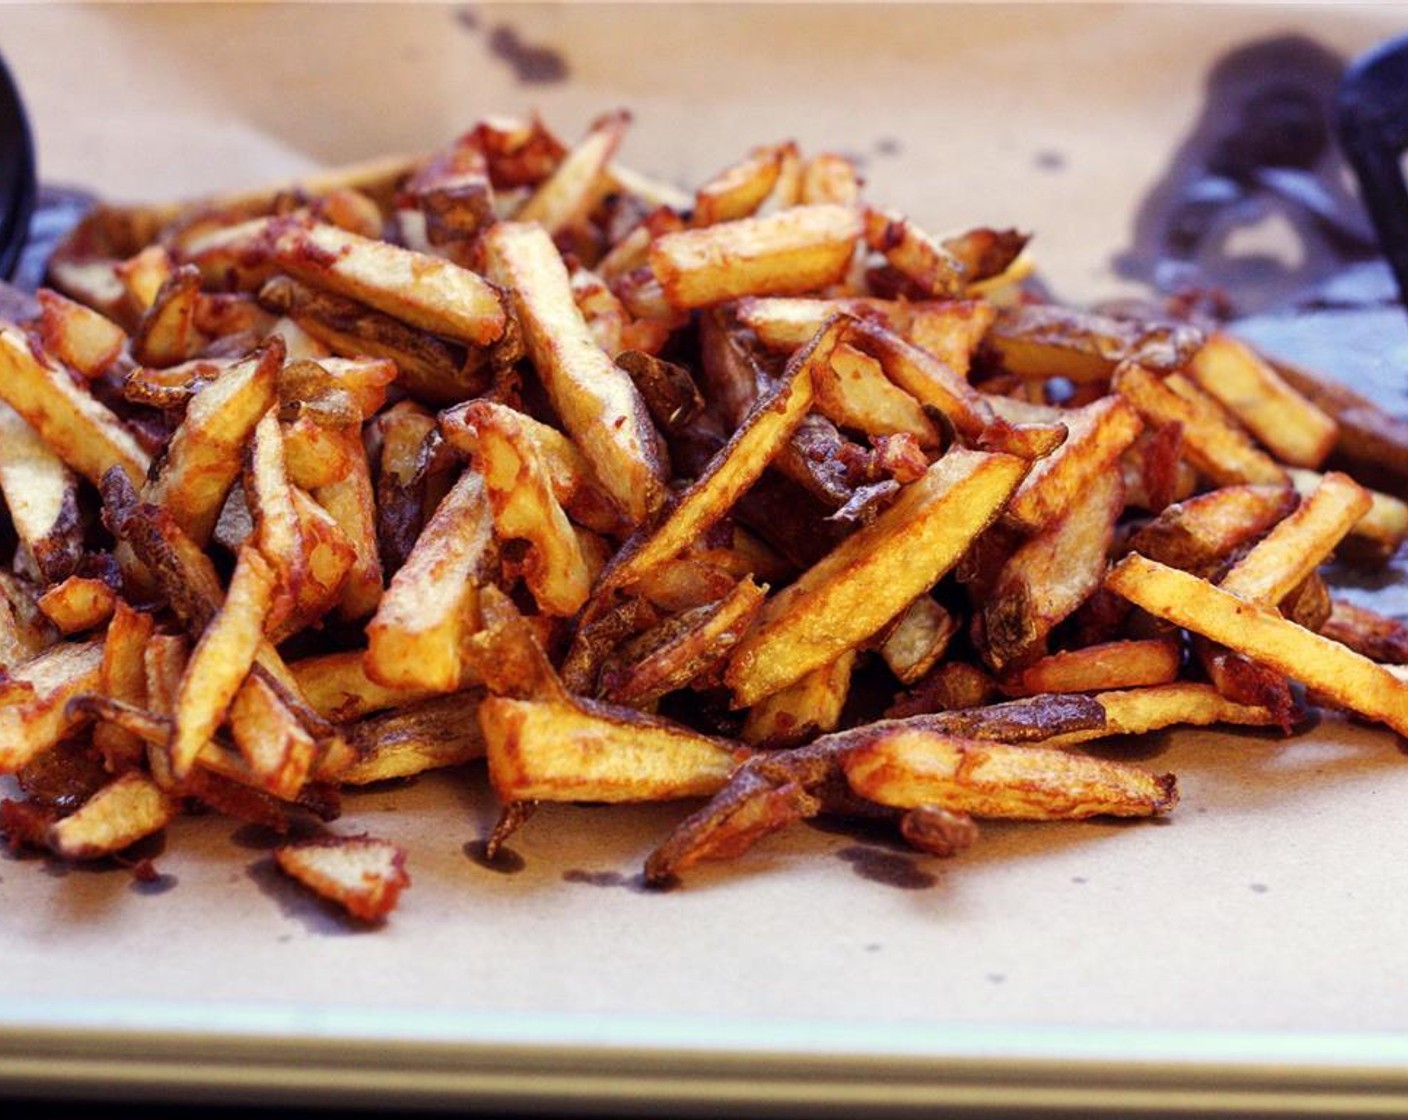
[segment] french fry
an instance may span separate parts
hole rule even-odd
[[[177,815],[177,803],[147,776],[137,771],[128,771],[112,780],[73,813],[57,821],[48,829],[46,840],[52,851],[66,859],[81,860],[95,859],[121,851],[137,841],[161,830]]]
[[[967,271],[965,266],[946,246],[932,238],[905,216],[868,207],[864,216],[864,237],[870,248],[885,255],[886,259],[926,296],[942,298],[956,297],[963,294]]]
[[[335,521],[354,551],[354,560],[342,583],[338,612],[350,620],[364,619],[374,613],[382,597],[383,581],[377,538],[374,489],[370,468],[359,432],[337,432],[337,438],[351,468],[343,479],[317,488],[311,492],[313,498]]]
[[[839,724],[847,698],[858,650],[844,650],[835,660],[809,672],[790,685],[764,698],[749,708],[740,736],[745,743],[769,749],[794,747],[826,732],[834,731]]]
[[[146,477],[150,458],[121,420],[83,388],[79,387],[65,371],[37,356],[19,331],[0,323],[0,399],[18,413],[58,457],[82,476],[97,485],[108,468],[119,466],[136,485]]]
[[[94,629],[106,622],[112,616],[117,600],[117,595],[113,588],[101,579],[77,576],[72,576],[49,587],[38,600],[38,607],[64,635],[71,635]]]
[[[84,541],[77,494],[77,476],[17,412],[0,402],[0,493],[17,535],[42,577],[51,583],[71,576],[82,554]]]
[[[1372,660],[1383,663],[1402,664],[1408,663],[1408,624],[1341,598],[1333,598],[1331,613],[1320,629],[1322,636],[1339,642]]]
[[[464,473],[428,523],[403,567],[396,573],[367,628],[366,671],[371,680],[388,687],[422,689],[433,692],[450,692],[459,689],[467,669],[462,647],[463,638],[478,626],[477,588],[488,578],[495,555],[491,509],[483,479],[473,470]]]
[[[1069,692],[1103,692],[1116,689],[1160,686],[1173,683],[1178,677],[1182,664],[1182,651],[1179,643],[1170,638],[1114,641],[1049,654],[1003,678],[1002,691],[1014,696]]]
[[[1289,622],[1271,609],[1248,603],[1196,577],[1132,553],[1111,569],[1105,584],[1148,612],[1204,636],[1324,693],[1351,711],[1385,724],[1402,734],[1408,733],[1408,683],[1402,682],[1375,663],[1340,644]]]
[[[1158,375],[1183,368],[1203,343],[1201,332],[1186,326],[1121,320],[1079,309],[1050,304],[1021,304],[1000,309],[984,336],[983,347],[1002,368],[1020,377],[1044,379],[1060,377],[1077,383],[1109,381],[1123,362],[1135,363]]]
[[[573,703],[488,696],[479,705],[479,721],[485,739],[490,779],[501,801],[533,800],[618,802],[668,800],[713,794],[725,783],[736,762],[734,746],[631,709],[581,701]]]
[[[679,308],[698,308],[750,295],[792,295],[818,289],[838,280],[847,268],[862,227],[860,216],[851,208],[834,205],[797,206],[765,217],[744,218],[703,228],[664,234],[651,242],[649,264],[671,304]]]
[[[256,550],[247,546],[241,552],[227,595],[194,648],[179,685],[174,711],[174,729],[169,749],[170,770],[178,780],[189,773],[203,747],[227,715],[228,710],[256,658],[263,633],[263,626],[274,591],[274,574]]]
[[[879,362],[844,342],[833,351],[830,362],[816,366],[814,374],[817,410],[840,426],[850,428],[872,435],[910,434],[925,448],[936,449],[942,444],[939,434],[916,398],[890,381]]]
[[[1284,465],[1305,468],[1319,468],[1338,440],[1338,426],[1334,419],[1293,388],[1249,346],[1220,330],[1209,335],[1186,366],[1189,377],[1237,417],[1252,435]]]
[[[43,349],[64,365],[90,380],[100,376],[112,366],[128,342],[126,333],[119,325],[90,306],[71,300],[52,290],[41,288],[35,294],[41,309],[37,328],[38,338]]]
[[[241,757],[248,766],[259,787],[282,800],[294,800],[312,771],[317,754],[317,744],[292,710],[285,704],[276,688],[260,674],[250,674],[239,687],[228,709],[230,732]]]
[[[282,431],[272,408],[256,424],[249,436],[243,471],[244,489],[252,514],[254,545],[276,575],[276,585],[266,630],[274,632],[292,611],[299,598],[308,565],[301,522],[286,472]]]
[[[1207,727],[1221,724],[1260,727],[1275,726],[1279,721],[1275,714],[1262,707],[1237,703],[1227,698],[1209,683],[1179,681],[1156,685],[1097,692],[1092,696],[1105,712],[1104,726],[1063,732],[1045,740],[1045,746],[1063,748],[1106,737],[1121,735],[1138,735],[1177,726]]]
[[[429,770],[458,765],[484,756],[485,748],[476,713],[482,692],[464,692],[424,700],[357,721],[348,728],[348,741],[357,756],[351,765],[335,774],[339,783],[356,786],[409,777]]]
[[[1346,539],[1342,541],[1339,550],[1352,560],[1383,564],[1394,555],[1408,536],[1408,504],[1396,497],[1378,490],[1370,490],[1371,507],[1351,528]],[[1317,490],[1326,476],[1320,472],[1299,468],[1288,468],[1295,491],[1306,499]]]
[[[489,276],[511,292],[526,344],[549,397],[565,428],[591,463],[599,479],[632,522],[639,523],[655,512],[664,500],[663,478],[666,471],[661,444],[637,390],[625,373],[614,366],[593,339],[572,298],[566,268],[546,232],[536,225],[499,222],[485,239]]]
[[[275,403],[275,376],[284,356],[281,344],[275,343],[262,348],[205,385],[190,401],[184,419],[173,435],[156,477],[143,488],[143,497],[168,509],[184,532],[200,547],[208,543],[226,496],[241,472],[241,449],[260,420]]]
[[[970,543],[996,517],[1025,474],[1029,464],[1014,457],[953,449],[935,463],[922,479],[906,488],[896,502],[768,602],[733,655],[725,676],[737,706],[746,706],[782,688],[874,634],[950,569]]]
[[[795,153],[795,145],[773,144],[753,148],[744,159],[732,165],[698,188],[695,194],[691,225],[697,228],[749,217],[757,212],[777,184],[785,155],[790,150]]]
[[[912,684],[928,673],[947,651],[960,626],[958,618],[929,595],[923,595],[916,599],[901,613],[885,635],[878,651],[891,671],[901,683]]]
[[[118,599],[104,639],[97,689],[103,696],[139,707],[146,704],[147,687],[144,651],[154,632],[154,620],[152,614],[135,611],[125,600]],[[93,727],[93,744],[103,757],[106,768],[115,773],[125,770],[145,753],[143,743],[127,731],[104,720]]]
[[[591,124],[585,137],[563,157],[550,176],[539,185],[515,214],[515,220],[522,222],[537,222],[551,235],[577,224],[611,187],[605,171],[623,140],[631,120],[629,112],[619,110],[600,117]]]
[[[1037,746],[1015,746],[910,730],[883,735],[843,756],[842,767],[849,786],[865,799],[904,809],[931,805],[980,817],[1021,820],[1070,820],[1102,815],[1130,817],[1167,813],[1178,802],[1174,775],[1153,775],[1133,766]]]
[[[1139,528],[1126,544],[1128,548],[1159,562],[1202,576],[1213,576],[1225,568],[1229,558],[1243,545],[1258,537],[1292,511],[1297,503],[1290,488],[1276,486],[1234,485],[1204,492],[1168,507],[1155,519]]]
[[[76,695],[94,690],[98,680],[102,658],[102,641],[60,642],[26,660],[9,667],[5,681],[0,686],[0,773],[12,773],[53,746],[82,720],[78,715],[68,711],[68,701]]]
[[[319,895],[340,906],[354,917],[367,922],[379,922],[396,907],[401,893],[411,882],[404,866],[407,854],[398,845],[366,836],[329,837],[280,846],[274,853],[275,865]]]
[[[131,356],[145,365],[160,367],[173,365],[192,359],[209,341],[196,324],[202,278],[199,269],[192,265],[183,265],[164,281],[143,316],[131,341]]]

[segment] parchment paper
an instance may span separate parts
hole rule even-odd
[[[220,1023],[240,1009],[271,1008],[309,1037],[337,1030],[340,1014],[396,1032],[418,1011],[509,1023],[578,1015],[602,1031],[631,1016],[671,1023],[674,1041],[726,1024],[812,1023],[874,1029],[879,1054],[938,1029],[1105,1031],[1285,1032],[1285,1037],[1408,1030],[1407,758],[1391,733],[1334,718],[1292,739],[1204,732],[1155,737],[1139,753],[1146,765],[1179,773],[1183,802],[1166,823],[985,826],[978,846],[951,862],[912,856],[874,839],[799,827],[764,843],[737,864],[704,866],[672,893],[643,893],[634,884],[643,857],[691,806],[545,807],[511,842],[524,868],[511,876],[483,869],[465,854],[496,813],[480,768],[348,796],[338,832],[370,831],[406,844],[413,884],[385,928],[356,932],[269,870],[265,838],[218,817],[182,819],[171,827],[154,887],[127,876],[0,857],[0,1018],[132,1022],[129,1010],[198,1006]],[[1345,58],[1406,27],[1404,6],[1062,5],[563,5],[125,5],[0,6],[0,46],[31,106],[42,178],[120,200],[154,200],[228,189],[387,152],[430,150],[487,115],[538,111],[568,139],[601,111],[622,104],[636,114],[622,160],[689,187],[760,142],[786,138],[863,157],[868,193],[938,230],[982,223],[1031,229],[1042,278],[1060,298],[1088,302],[1145,290],[1111,264],[1135,239],[1135,216],[1200,118],[1209,68],[1245,42],[1296,33]],[[1363,356],[1385,394],[1403,391],[1403,325],[1383,312],[1384,345]],[[1356,593],[1401,610],[1404,565]]]

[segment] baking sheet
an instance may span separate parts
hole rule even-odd
[[[1331,718],[1292,740],[1203,732],[1156,737],[1138,751],[1146,764],[1179,773],[1182,803],[1166,823],[985,826],[978,846],[951,862],[920,858],[871,837],[796,827],[733,864],[703,867],[667,894],[639,889],[640,861],[689,807],[546,807],[510,842],[522,870],[488,871],[468,854],[496,815],[479,769],[349,795],[338,832],[370,831],[406,844],[413,885],[384,929],[355,931],[271,872],[265,835],[214,816],[182,819],[170,828],[156,883],[33,860],[0,859],[0,1088],[270,1101],[430,1103],[484,1111],[507,1105],[854,1113],[857,1108],[977,1107],[1348,1111],[1408,1109],[1408,877],[1399,854],[1408,847],[1408,759],[1389,733]],[[760,141],[786,138],[863,157],[868,194],[938,229],[990,223],[1031,229],[1043,279],[1060,298],[1088,302],[1145,290],[1115,263],[1136,245],[1141,205],[1178,170],[1172,160],[1203,117],[1212,68],[1248,42],[1296,35],[1343,59],[1406,27],[1404,6],[1142,5],[257,5],[0,7],[0,46],[31,106],[42,178],[124,200],[155,200],[247,185],[380,153],[431,149],[488,113],[539,112],[569,138],[603,109],[625,104],[636,116],[622,158],[644,171],[690,186]],[[1370,307],[1382,345],[1317,349],[1319,360],[1399,404],[1408,336],[1392,308]],[[1319,344],[1299,326],[1265,314],[1250,327],[1290,351]],[[1404,565],[1356,593],[1404,611]]]

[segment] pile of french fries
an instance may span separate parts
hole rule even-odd
[[[74,861],[117,857],[193,808],[289,833],[300,820],[335,820],[342,790],[482,760],[503,812],[487,846],[492,856],[541,802],[697,801],[645,864],[647,881],[668,882],[703,858],[737,858],[762,836],[818,813],[888,820],[917,850],[949,856],[975,842],[979,820],[1162,815],[1177,802],[1176,778],[1082,750],[1092,740],[1187,725],[1295,729],[1312,707],[1336,709],[1408,734],[1408,628],[1333,594],[1326,562],[1384,564],[1408,535],[1408,508],[1358,467],[1404,460],[1404,425],[1346,389],[1270,361],[1222,330],[1159,310],[1102,314],[1041,299],[1023,233],[983,228],[942,236],[868,200],[852,160],[783,143],[756,147],[688,195],[619,162],[630,115],[613,112],[569,147],[538,120],[486,119],[440,152],[338,170],[291,186],[184,204],[97,208],[57,251],[30,314],[0,324],[0,478],[9,569],[0,574],[0,774],[12,775],[0,822],[10,844]],[[408,882],[405,851],[379,838],[332,832],[279,845],[277,866],[360,919],[384,918]]]

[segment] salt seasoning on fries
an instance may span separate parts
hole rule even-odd
[[[1370,438],[1381,464],[1408,464],[1405,426],[1349,391],[1159,312],[1116,319],[1042,300],[1022,283],[1033,267],[1026,233],[992,228],[943,233],[868,196],[850,160],[785,141],[754,146],[691,193],[651,181],[623,163],[631,116],[613,112],[569,146],[539,121],[486,120],[438,153],[334,171],[298,184],[187,204],[98,208],[57,250],[34,319],[0,323],[0,487],[13,544],[0,577],[0,768],[23,792],[0,805],[8,843],[79,861],[118,855],[193,805],[286,832],[301,815],[335,820],[339,791],[446,767],[491,786],[503,806],[495,848],[544,801],[694,800],[646,862],[647,880],[663,883],[706,859],[735,859],[768,834],[809,816],[865,813],[927,853],[951,857],[981,839],[981,819],[1058,820],[1168,814],[1178,802],[1177,778],[1082,750],[1092,740],[1175,727],[1292,728],[1314,702],[1408,732],[1408,629],[1336,595],[1325,562],[1384,564],[1408,536],[1408,510],[1354,454]],[[384,921],[409,883],[407,851],[373,836],[332,834],[278,848],[279,868],[360,921]],[[66,773],[84,797],[47,801],[39,771]]]

